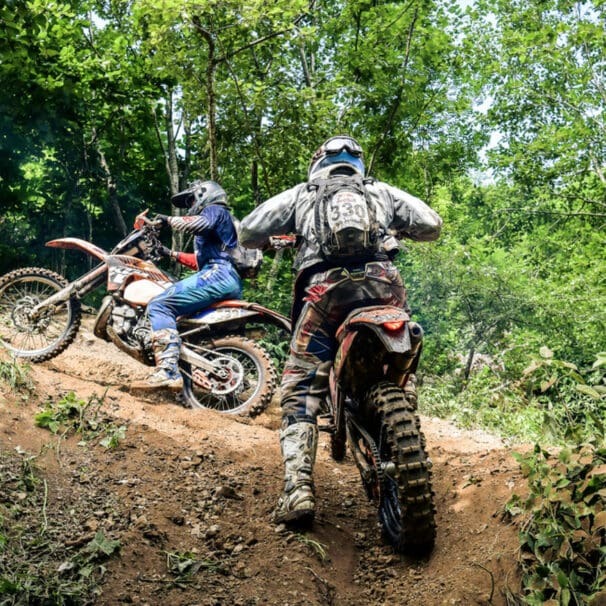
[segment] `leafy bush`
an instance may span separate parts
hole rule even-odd
[[[35,415],[35,423],[40,427],[49,429],[52,433],[57,434],[62,431],[62,435],[68,435],[72,433],[80,433],[86,441],[101,437],[99,443],[106,448],[115,448],[125,436],[126,426],[116,426],[111,420],[100,417],[100,410],[104,402],[104,398],[93,395],[88,401],[78,399],[74,392],[70,392],[57,402],[48,401],[43,410]]]
[[[606,364],[606,354],[599,354],[591,369],[584,373],[574,364],[555,358],[552,351],[542,346],[538,356],[533,357],[531,364],[524,370],[520,385],[526,391],[529,404],[544,411],[544,431],[558,442],[579,443],[597,436],[605,437],[606,399],[606,385],[604,385],[604,368]]]
[[[598,604],[598,598],[606,599],[606,551],[605,545],[606,513],[606,446],[593,443],[562,450],[555,456],[537,445],[528,456],[516,455],[528,480],[529,492],[527,499],[514,494],[506,507],[512,516],[523,515],[524,521],[521,527],[519,563],[523,573],[523,602],[532,606],[546,605],[555,606],[580,606],[593,603]]]
[[[603,420],[606,416],[605,354],[599,354],[591,368],[580,370],[576,365],[556,358],[548,348],[541,347],[538,354],[526,358],[526,368],[515,374],[505,366],[501,369],[485,366],[474,371],[465,382],[457,372],[442,376],[421,376],[423,381],[419,404],[424,413],[452,419],[464,427],[483,427],[503,435],[527,441],[537,441],[555,444],[581,443],[597,436],[604,438],[606,429]]]

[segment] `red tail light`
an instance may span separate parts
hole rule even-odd
[[[390,331],[394,331],[394,332],[399,330],[404,326],[405,322],[404,320],[398,320],[396,321],[391,321],[385,322],[382,324],[385,328],[386,330]]]

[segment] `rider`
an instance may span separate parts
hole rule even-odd
[[[297,272],[293,305],[293,333],[290,346],[290,355],[285,365],[281,387],[282,423],[280,433],[281,450],[285,469],[284,488],[273,517],[276,523],[302,524],[310,522],[314,515],[315,501],[312,475],[318,440],[317,419],[321,402],[328,386],[328,373],[337,348],[335,334],[339,325],[352,310],[365,305],[387,305],[406,306],[406,291],[398,270],[391,261],[399,249],[397,237],[423,241],[435,240],[440,234],[442,221],[438,214],[418,198],[385,183],[364,178],[365,189],[374,205],[382,244],[372,258],[351,258],[336,264],[327,261],[318,238],[318,218],[314,212],[317,194],[316,183],[329,183],[333,178],[342,179],[342,175],[365,177],[362,147],[350,136],[337,136],[329,139],[314,153],[308,171],[308,180],[267,200],[241,221],[240,228],[240,243],[248,247],[264,247],[272,236],[291,233],[297,236],[298,250],[293,269]]]
[[[155,219],[175,230],[194,235],[194,253],[173,252],[163,246],[163,253],[197,272],[174,284],[168,289],[150,301],[147,310],[152,329],[152,346],[157,369],[144,381],[132,385],[139,389],[167,388],[179,392],[183,387],[183,380],[178,365],[181,341],[177,329],[177,317],[206,307],[218,301],[233,298],[241,298],[241,280],[232,262],[228,251],[237,246],[237,234],[233,218],[228,208],[227,195],[223,188],[214,181],[196,181],[188,189],[173,196],[171,202],[175,207],[190,209],[184,217],[157,214]]]

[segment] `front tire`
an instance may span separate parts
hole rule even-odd
[[[64,350],[74,341],[80,325],[81,317],[80,303],[74,296],[67,301],[41,309],[35,317],[31,312],[35,306],[68,285],[68,281],[59,274],[43,268],[23,268],[9,273],[0,278],[0,343],[16,357],[25,358],[33,362],[41,362],[56,356]]]
[[[379,518],[385,535],[396,551],[416,556],[428,555],[434,547],[436,533],[434,495],[431,485],[430,461],[425,449],[425,440],[420,428],[420,419],[407,401],[403,389],[391,383],[381,382],[370,389],[365,397],[366,410],[376,410],[376,439],[381,461],[385,464],[384,469],[379,475]]]
[[[223,414],[245,415],[255,417],[264,411],[270,403],[277,385],[276,373],[268,353],[260,346],[251,340],[237,336],[228,336],[202,345],[216,353],[237,359],[244,368],[244,377],[237,389],[228,394],[216,394],[201,387],[192,379],[196,370],[190,363],[184,363],[182,368],[184,377],[184,396],[187,404],[192,408],[210,409]],[[196,349],[196,344],[188,343],[192,349]]]

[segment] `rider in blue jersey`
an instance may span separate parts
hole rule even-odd
[[[183,379],[178,367],[181,340],[177,328],[177,317],[205,308],[218,301],[233,298],[241,298],[241,280],[231,260],[229,251],[236,247],[238,240],[233,218],[228,208],[226,192],[214,181],[195,182],[189,189],[172,197],[173,206],[190,209],[186,217],[157,215],[156,219],[176,230],[194,235],[194,253],[172,252],[166,249],[165,253],[187,267],[198,271],[194,274],[178,282],[150,301],[147,310],[152,329],[152,346],[157,369],[145,380],[132,385],[138,389],[166,388],[179,392],[183,387]]]

